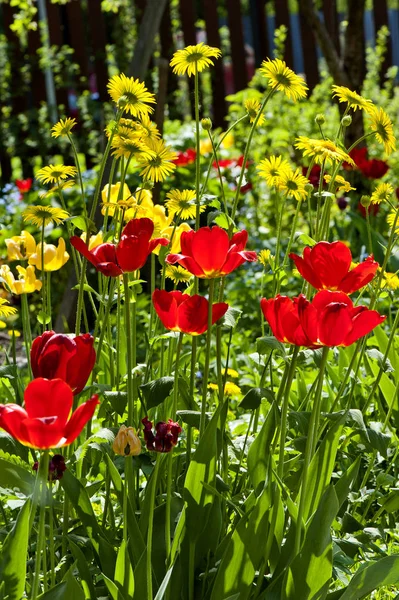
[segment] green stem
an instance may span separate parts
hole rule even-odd
[[[49,460],[49,451],[45,449],[40,458],[37,477],[39,478],[40,486],[39,517],[38,535],[36,551],[34,579],[33,579],[31,600],[36,600],[39,592],[39,588],[41,565],[41,559],[42,551],[46,552],[44,547],[45,539],[45,519],[46,509],[47,487]]]
[[[76,147],[72,137],[70,133],[67,133],[67,136],[72,148],[75,164],[77,169],[80,186],[81,190],[83,207],[84,217],[86,222],[86,226],[87,236],[89,229],[87,219],[87,212],[85,194],[82,176],[80,165],[79,161]]]
[[[51,293],[51,272],[47,272],[47,279],[46,283],[47,289],[46,288],[47,294],[47,305],[48,315],[50,319],[49,324],[48,323],[50,331],[52,328],[52,314]]]
[[[208,316],[208,325],[206,341],[206,349],[204,371],[203,381],[202,400],[200,424],[200,436],[201,438],[205,430],[205,425],[207,401],[207,391],[209,371],[210,359],[211,342],[212,324],[212,312],[214,289],[214,279],[210,279],[209,282]]]
[[[217,155],[217,149],[216,149],[213,137],[210,131],[208,131],[208,136],[212,146],[213,154],[217,167],[218,175],[220,183],[222,198],[224,209],[226,216],[228,215],[227,205],[225,196],[223,179]]]
[[[125,298],[125,327],[127,347],[127,385],[128,407],[128,424],[136,424],[134,389],[133,375],[132,371],[135,366],[135,349],[136,337],[135,333],[136,317],[135,313],[136,305],[134,302],[131,316],[130,307],[130,298],[129,275],[128,273],[124,273],[123,277]]]
[[[49,517],[49,551],[50,555],[51,585],[52,589],[56,583],[55,558],[54,537],[54,510],[53,487],[51,482],[50,484],[50,491],[49,498],[50,496]]]
[[[279,212],[277,230],[276,251],[275,255],[275,259],[273,273],[273,295],[275,295],[277,291],[278,286],[278,282],[276,277],[279,270],[280,260],[280,248],[281,242],[282,224],[284,208],[287,197],[286,194],[282,200],[281,207]]]
[[[111,309],[114,296],[115,280],[116,279],[112,278],[109,286],[108,293],[108,298],[105,310],[102,321],[102,326],[100,331],[100,335],[96,352],[97,354],[97,362],[99,362],[101,358],[101,354],[102,346],[105,335],[107,329],[106,325],[108,320]],[[98,333],[98,329],[100,325],[100,318],[97,318],[96,325],[94,333],[94,339],[95,341]]]
[[[147,577],[147,600],[153,600],[152,571],[152,552],[153,528],[154,508],[160,461],[160,455],[157,454],[154,468],[152,476],[153,480],[150,493],[149,516],[148,521],[147,544],[147,559],[146,563]]]
[[[33,379],[32,369],[31,368],[30,351],[32,344],[32,338],[30,322],[29,307],[27,298],[27,294],[21,294],[21,314],[22,318],[23,334],[26,352],[28,364],[29,374],[30,379]]]
[[[199,77],[197,68],[197,64],[195,62],[194,89],[195,119],[196,129],[196,156],[195,171],[196,173],[195,178],[196,200],[196,211],[195,230],[198,230],[200,225],[200,141],[199,118]]]
[[[302,474],[302,483],[300,493],[300,499],[298,513],[295,536],[294,552],[294,556],[298,556],[301,547],[302,531],[302,523],[304,512],[306,499],[309,468],[312,457],[315,449],[315,445],[317,438],[317,434],[318,424],[320,416],[322,392],[325,368],[328,359],[329,347],[324,347],[323,349],[318,378],[318,384],[316,389],[312,413],[310,418],[309,429],[306,445]]]
[[[79,288],[78,295],[77,310],[76,315],[75,334],[77,337],[80,333],[81,319],[83,306],[84,294],[84,288],[86,277],[85,273],[86,269],[87,259],[83,257],[82,263],[82,267],[81,271]]]
[[[287,432],[287,423],[289,403],[289,398],[291,387],[295,372],[297,358],[300,348],[299,346],[295,346],[287,376],[284,392],[284,397],[281,412],[280,441],[279,453],[278,474],[279,478],[283,481],[284,465],[285,444]]]
[[[46,280],[46,275],[44,267],[44,238],[45,222],[44,218],[42,222],[41,235],[41,270],[42,292],[42,299],[43,325],[43,332],[47,331],[46,330],[46,322],[45,324],[47,314],[46,313],[46,288],[45,284]]]
[[[373,253],[372,240],[371,233],[370,220],[369,207],[368,205],[365,209],[366,213],[367,235],[368,233],[368,251],[371,255]]]

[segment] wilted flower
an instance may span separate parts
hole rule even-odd
[[[121,456],[138,456],[141,452],[141,443],[139,438],[136,433],[136,430],[132,427],[127,427],[124,425],[122,425],[119,430],[114,440],[112,448],[115,453]]]
[[[152,430],[153,425],[146,416],[142,421],[144,428],[144,437],[147,449],[153,451],[164,453],[171,451],[178,441],[178,437],[182,430],[179,424],[171,419],[166,422],[158,422],[155,426],[155,436]]]
[[[66,466],[64,457],[60,454],[56,454],[51,458],[49,462],[48,475],[48,480],[53,481],[60,480],[63,476],[64,471],[66,470]],[[38,471],[39,466],[39,462],[37,460],[32,467],[33,471]]]

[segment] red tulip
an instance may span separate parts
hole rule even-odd
[[[86,244],[80,237],[74,236],[70,239],[72,245],[90,262],[95,266],[95,268],[106,276],[116,277],[126,272],[131,272],[143,267],[149,254],[160,244],[166,246],[170,243],[166,238],[157,238],[151,239],[154,229],[154,224],[152,220],[148,218],[141,219],[131,219],[123,230],[120,241],[116,246],[109,243],[101,244],[91,251]]]
[[[377,326],[383,322],[385,318],[376,311],[368,309],[364,306],[354,306],[350,298],[345,293],[322,290],[316,294],[312,302],[308,301],[304,295],[291,299],[280,295],[267,301],[264,297],[261,301],[261,308],[266,320],[269,324],[274,336],[281,342],[314,348],[322,346],[348,346],[369,333]]]
[[[147,450],[165,453],[171,451],[178,441],[178,436],[182,430],[179,424],[169,419],[168,422],[158,422],[155,426],[155,436],[152,430],[153,425],[146,416],[142,421],[144,428],[144,438],[146,442]]]
[[[368,284],[374,277],[379,265],[371,256],[351,270],[352,257],[351,252],[347,246],[342,242],[338,241],[332,243],[321,241],[316,244],[313,248],[307,247],[304,249],[303,258],[295,254],[289,254],[290,258],[295,261],[295,266],[303,277],[315,288],[319,290],[324,289],[343,291],[346,294],[350,294],[358,290]]]
[[[96,358],[96,353],[93,346],[94,340],[90,334],[85,334],[77,336],[71,336],[63,334],[57,334],[53,331],[47,331],[42,335],[37,337],[33,342],[31,350],[31,365],[34,378],[43,377],[47,379],[61,379],[69,385],[74,394],[78,394],[84,387],[94,366]]]
[[[212,278],[221,277],[228,274],[247,261],[251,262],[255,261],[257,257],[255,252],[245,251],[248,235],[246,231],[236,232],[230,240],[226,231],[217,226],[211,227],[203,227],[196,231],[183,232],[181,239],[181,254],[171,254],[166,257],[166,262],[170,264],[178,263],[198,278]]]
[[[314,164],[311,169],[308,178],[313,187],[317,188],[319,187],[321,171],[321,166],[316,164]],[[302,167],[302,173],[306,178],[308,170],[308,167]],[[323,188],[326,187],[326,183],[323,179]]]
[[[389,169],[388,165],[385,161],[377,159],[368,159],[368,151],[366,147],[360,148],[354,148],[350,153],[351,158],[353,159],[356,165],[363,175],[368,178],[373,179],[378,179],[384,176]],[[344,163],[345,168],[347,168],[347,163]]]
[[[90,400],[82,404],[71,414],[73,403],[73,396],[71,388],[61,379],[50,380],[42,378],[34,379],[27,387],[24,395],[25,409],[16,404],[0,405],[0,426],[23,445],[39,449],[57,448],[71,444],[79,435],[86,424],[93,416],[96,407],[99,402],[97,395],[93,395]]]
[[[15,182],[18,189],[22,195],[30,191],[32,184],[33,180],[32,178],[28,178],[26,179],[16,180]]]
[[[219,163],[219,168],[223,169],[228,168],[242,167],[244,161],[244,157],[242,154],[240,157],[231,159],[222,159],[217,162],[213,160],[212,166],[216,169]],[[250,161],[247,161],[245,168],[249,167],[248,166],[248,162]]]
[[[172,331],[178,331],[192,335],[199,335],[204,333],[208,328],[208,308],[209,304],[207,299],[201,296],[197,295],[190,296],[179,291],[168,292],[163,290],[155,290],[153,294],[153,303],[156,311],[161,321],[166,328]],[[228,308],[228,304],[224,303],[217,303],[212,306],[212,324],[219,320],[226,312]]]
[[[170,162],[172,162],[178,166],[188,166],[186,165],[191,164],[195,161],[196,157],[196,151],[193,149],[186,149],[188,150],[184,151],[177,152],[177,158],[174,160]]]

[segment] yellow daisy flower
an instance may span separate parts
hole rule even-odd
[[[134,116],[137,117],[153,112],[153,108],[148,104],[155,104],[155,96],[146,89],[145,84],[136,79],[127,76],[122,73],[112,77],[107,85],[109,94],[114,102],[120,107]]]
[[[160,132],[156,124],[152,121],[150,119],[148,115],[144,115],[140,118],[139,127],[141,133],[144,140],[151,139],[159,139],[161,136]]]
[[[213,152],[212,143],[209,138],[205,140],[201,140],[200,143],[200,154],[202,155],[209,154]]]
[[[262,62],[260,72],[269,80],[268,85],[276,90],[283,91],[288,97],[295,101],[306,97],[308,88],[304,80],[288,67],[285,62],[279,59],[269,60],[267,60]]]
[[[172,280],[175,284],[184,283],[188,283],[191,279],[193,277],[191,273],[182,267],[178,265],[168,265],[166,264],[164,268],[165,270],[165,277]]]
[[[27,231],[23,230],[20,236],[14,236],[11,238],[5,239],[5,243],[7,248],[8,261],[20,260],[24,260],[30,257],[30,255],[34,253],[36,249],[36,242],[32,235]]]
[[[294,198],[298,201],[304,200],[307,196],[307,192],[305,186],[310,182],[307,178],[303,176],[299,168],[294,172],[292,170],[288,171],[284,171],[280,176],[278,186],[279,190],[285,193],[287,197]]]
[[[339,175],[336,175],[334,180],[334,184],[336,187],[336,191],[338,192],[342,191],[346,193],[352,190],[353,190],[357,189],[352,187],[351,186],[349,182],[345,180],[345,178]],[[330,183],[332,176],[327,174],[323,176],[326,183]]]
[[[261,107],[261,103],[258,100],[254,99],[247,99],[244,103],[245,108],[250,118],[250,123],[254,122],[258,114]],[[265,121],[265,117],[263,113],[259,118],[258,122],[257,123],[258,126],[262,125]]]
[[[52,137],[57,138],[61,136],[68,136],[73,128],[77,123],[76,119],[72,118],[66,118],[65,120],[61,119],[52,127],[51,132]]]
[[[222,132],[219,137],[220,139],[223,138],[223,139],[222,143],[221,144],[221,148],[228,149],[229,149],[234,146],[234,136],[232,132],[227,133],[224,138],[223,137],[224,133]]]
[[[225,395],[230,396],[237,396],[241,394],[241,390],[239,386],[232,382],[226,382],[224,390]]]
[[[141,153],[145,156],[152,157],[154,154],[148,148],[140,136],[140,132],[131,131],[124,127],[122,132],[121,128],[118,133],[113,137],[111,147],[114,149],[113,154],[116,158],[124,157],[128,159],[133,155]]]
[[[51,165],[41,168],[36,174],[36,179],[40,181],[45,184],[48,183],[57,183],[61,180],[66,179],[69,177],[74,177],[77,173],[77,169],[72,166],[66,166],[62,164],[56,165],[49,164]]]
[[[239,375],[237,371],[233,369],[229,368],[227,370],[227,375],[233,378],[238,378]],[[224,374],[226,374],[226,370],[225,369]]]
[[[273,156],[273,155],[269,158],[263,159],[256,167],[260,176],[265,179],[268,185],[272,187],[277,185],[280,177],[283,172],[291,172],[291,168],[287,160],[284,159],[280,156]]]
[[[61,237],[58,242],[58,247],[52,244],[44,243],[43,259],[44,261],[44,271],[51,272],[59,270],[69,259],[69,255],[66,251],[65,240]],[[38,270],[42,270],[42,246],[40,242],[36,247],[36,252],[29,257],[29,264],[35,266]]]
[[[77,182],[73,179],[69,179],[58,183],[57,185],[44,192],[44,191],[39,192],[39,195],[40,199],[48,198],[49,197],[55,195],[64,190],[72,188],[76,183]]]
[[[316,164],[323,164],[324,161],[327,166],[332,162],[342,162],[344,161],[354,166],[355,164],[351,157],[343,150],[341,149],[333,142],[327,139],[326,140],[314,139],[303,136],[300,136],[296,141],[295,147],[303,151],[303,155],[313,158]]]
[[[399,235],[399,217],[397,221],[398,208],[397,210],[392,210],[387,216],[387,222],[390,227],[394,227],[393,226],[396,220],[395,233]]]
[[[382,108],[374,108],[374,110],[369,113],[370,117],[370,128],[375,132],[375,136],[378,142],[382,144],[387,155],[391,154],[396,148],[396,140],[393,131],[393,126],[389,117]]]
[[[188,76],[196,75],[194,74],[201,72],[206,68],[214,64],[211,58],[219,58],[221,55],[221,51],[217,48],[209,46],[201,42],[201,43],[194,45],[190,45],[174,53],[172,60],[170,61],[170,65],[173,69],[173,72],[179,75],[184,75],[186,72]]]
[[[8,301],[6,299],[0,298],[0,317],[5,318],[7,318],[17,313],[17,309],[14,307],[10,306]]]
[[[36,278],[34,266],[29,266],[25,269],[19,265],[16,268],[18,272],[18,279],[16,280],[8,265],[2,265],[0,268],[0,279],[3,280],[3,285],[13,294],[19,295],[25,293],[31,293],[35,291],[40,291],[42,286],[42,282]]]
[[[397,274],[398,273],[394,273],[385,272],[384,277],[382,281],[382,287],[385,287],[395,291],[399,289],[399,278]]]
[[[385,183],[380,183],[376,188],[372,194],[370,200],[371,204],[379,204],[384,201],[388,201],[391,197],[394,192],[394,188],[392,185]]]
[[[271,252],[269,249],[264,249],[259,252],[258,256],[258,260],[262,266],[267,267],[269,264],[272,257]]]
[[[181,190],[173,189],[166,194],[167,199],[165,203],[168,210],[169,214],[174,215],[176,214],[181,220],[193,219],[196,215],[196,191],[187,189]],[[200,206],[200,212],[204,211],[206,207],[204,206]]]
[[[152,152],[152,156],[146,155],[138,155],[138,161],[142,164],[143,168],[140,174],[146,180],[150,180],[156,182],[165,180],[176,168],[176,165],[171,161],[176,160],[177,154],[172,150],[170,146],[166,146],[164,140],[161,139],[157,140],[147,140],[147,148]]]
[[[33,205],[35,206],[29,206],[22,214],[25,221],[34,225],[38,227],[46,226],[51,223],[58,225],[63,222],[63,220],[69,217],[69,213],[60,208],[56,208],[51,206]]]
[[[349,88],[342,86],[333,85],[332,88],[333,92],[333,96],[338,97],[339,102],[346,102],[354,111],[354,112],[358,109],[363,110],[368,113],[374,109],[374,105],[372,101],[349,89]]]

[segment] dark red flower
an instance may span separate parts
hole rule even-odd
[[[380,209],[381,204],[370,204],[368,208],[369,210],[369,216],[373,216],[377,215]],[[366,208],[362,205],[360,201],[359,200],[357,207],[363,218],[366,218]]]
[[[149,255],[159,244],[166,246],[170,243],[166,238],[157,238],[151,239],[154,229],[154,224],[152,220],[148,218],[143,218],[139,219],[131,219],[122,231],[121,239],[117,245],[107,243],[99,245],[91,251],[83,240],[77,236],[73,236],[70,240],[72,245],[90,262],[95,266],[95,268],[106,276],[116,277],[126,272],[132,272],[143,267]]]
[[[18,189],[22,195],[30,191],[32,184],[33,180],[32,178],[28,178],[26,179],[16,180],[15,182]]]
[[[196,231],[183,232],[181,236],[181,254],[171,254],[166,257],[166,262],[170,264],[178,263],[198,278],[210,278],[221,277],[228,274],[247,261],[252,262],[257,259],[256,253],[251,251],[245,251],[248,235],[245,230],[234,234],[230,240],[227,232],[218,226],[211,227],[203,227]]]
[[[178,441],[178,437],[182,430],[179,424],[169,419],[168,422],[158,422],[155,426],[155,436],[152,430],[153,425],[146,416],[142,421],[144,427],[143,431],[147,449],[151,451],[155,451],[164,453],[171,451]]]
[[[196,151],[193,149],[188,149],[184,151],[177,152],[177,157],[175,160],[171,161],[178,166],[185,166],[191,164],[195,161],[196,157]]]
[[[73,403],[73,396],[71,388],[61,379],[50,380],[42,378],[38,378],[29,383],[24,394],[25,409],[16,404],[0,405],[0,427],[25,446],[41,449],[57,448],[71,444],[79,435],[86,424],[92,417],[98,402],[98,395],[93,395],[88,401],[83,403],[71,414]]]
[[[169,292],[162,290],[155,290],[153,294],[153,303],[156,311],[161,321],[166,328],[172,331],[178,331],[192,335],[199,335],[204,333],[208,327],[208,308],[209,304],[207,299],[201,296],[197,295],[190,296],[179,291],[173,291]],[[228,304],[224,303],[217,303],[212,305],[212,324],[219,320],[226,312],[228,308]]]
[[[94,366],[96,359],[96,353],[94,347],[94,338],[89,334],[84,334],[77,336],[71,336],[63,334],[57,334],[53,331],[47,331],[33,341],[31,352],[31,365],[34,378],[42,377],[49,379],[61,379],[69,385],[74,394],[78,394],[84,387]]]
[[[303,258],[293,253],[289,255],[294,262],[296,267],[302,276],[316,289],[320,290],[324,289],[341,291],[346,294],[350,294],[358,290],[368,284],[374,277],[379,265],[371,256],[351,270],[352,256],[351,252],[347,246],[342,242],[338,241],[332,243],[321,241],[311,248],[307,247],[304,249]]]
[[[388,165],[385,161],[377,159],[368,159],[368,151],[366,147],[360,148],[354,148],[350,153],[351,158],[353,159],[356,165],[363,175],[368,178],[373,179],[378,179],[384,176],[389,169]],[[347,163],[344,163],[345,168],[348,168]]]
[[[66,469],[65,460],[63,456],[59,454],[55,454],[50,460],[49,463],[48,476],[48,480],[51,481],[60,480],[63,476],[63,474]],[[39,466],[39,462],[37,460],[32,467],[33,471],[38,471]]]
[[[219,162],[219,167],[222,169],[229,168],[242,167],[244,161],[244,157],[242,154],[240,157],[231,159],[222,159],[217,162],[213,160],[212,166],[217,169],[217,165]],[[247,161],[245,168],[249,167],[248,166],[249,161]]]
[[[376,311],[370,310],[364,306],[354,306],[350,298],[342,292],[335,292],[323,290],[316,294],[312,302],[308,301],[304,295],[292,299],[279,295],[275,298],[268,300],[264,298],[261,301],[261,309],[275,337],[281,342],[313,348],[324,346],[332,347],[337,346],[348,346],[369,333],[377,326],[383,322],[385,318]]]
[[[302,174],[309,179],[310,183],[316,188],[320,187],[319,186],[321,171],[321,166],[316,164],[314,164],[311,169],[308,177],[308,174],[307,176],[308,168],[309,167],[302,167]],[[327,184],[323,181],[323,188]]]

